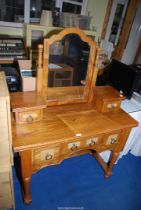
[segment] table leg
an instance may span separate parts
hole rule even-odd
[[[119,153],[112,151],[111,157],[109,162],[108,165],[107,170],[105,172],[105,178],[110,178],[108,177],[112,174],[112,170],[113,166],[115,163],[119,155]]]
[[[31,152],[29,149],[28,151],[24,151],[20,152],[21,164],[21,175],[22,181],[21,179],[22,183],[22,189],[24,202],[27,204],[29,204],[32,200],[30,189],[30,182],[32,174],[32,165]]]
[[[105,175],[106,179],[107,178],[112,174],[112,170],[113,166],[115,163],[119,155],[119,153],[112,151],[110,159],[108,163],[107,162],[106,164],[100,155],[97,151],[93,150],[92,153],[92,154],[96,159],[104,171]]]

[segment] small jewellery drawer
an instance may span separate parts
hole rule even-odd
[[[45,165],[56,164],[58,162],[59,162],[60,147],[58,146],[54,146],[56,147],[44,147],[37,149],[34,150],[33,155],[33,159],[34,165],[36,169],[41,167]]]
[[[119,133],[116,133],[108,135],[105,139],[105,143],[107,147],[108,146],[114,145],[119,143],[120,134]]]
[[[40,95],[42,94],[38,94],[37,91],[26,91],[24,92],[14,92],[10,94],[11,109],[14,115],[16,123],[18,124],[27,123],[31,123],[36,121],[40,121],[43,117],[43,109],[46,108],[46,100]]]
[[[121,102],[119,101],[113,101],[109,102],[104,102],[102,109],[102,113],[103,112],[115,111],[119,109],[120,107]]]
[[[39,121],[42,117],[42,110],[38,109],[40,110],[36,109],[38,110],[27,111],[14,113],[16,114],[16,119],[17,123],[30,123],[35,121]]]
[[[103,113],[112,111],[116,111],[120,109],[120,105],[122,100],[124,99],[123,95],[119,94],[121,93],[119,92],[110,86],[97,86],[96,88],[95,86],[94,93],[94,103],[98,111]]]

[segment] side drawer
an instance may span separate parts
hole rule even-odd
[[[97,86],[96,88],[95,86],[94,93],[94,104],[95,104],[98,111],[103,113],[107,112],[116,111],[120,109],[121,100],[125,98],[119,93],[120,92],[116,90],[110,86]]]
[[[42,116],[42,111],[41,109],[37,109],[37,110],[28,111],[20,112],[15,113],[16,117],[16,122],[19,123],[30,123],[32,122],[41,120]]]
[[[119,144],[119,140],[121,135],[120,136],[120,132],[116,132],[108,134],[104,137],[104,145],[105,147],[110,149],[111,148],[112,148],[118,145]]]
[[[117,100],[117,101],[112,100],[114,101],[103,102],[105,103],[103,103],[102,112],[106,112],[115,111],[119,110],[120,108],[121,101]]]
[[[59,159],[60,155],[60,146],[58,145],[54,145],[56,146],[47,147],[47,146],[35,149],[33,152],[33,164],[35,169],[38,169],[44,166],[55,164],[59,162],[60,158]]]

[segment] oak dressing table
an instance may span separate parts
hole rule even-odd
[[[12,123],[13,151],[19,153],[21,161],[22,188],[24,201],[27,204],[32,201],[30,190],[30,182],[32,174],[44,167],[55,164],[58,164],[66,158],[82,154],[89,153],[95,157],[103,169],[106,177],[111,175],[113,166],[124,146],[130,132],[133,127],[137,126],[137,122],[126,113],[120,109],[120,104],[122,97],[118,92],[111,87],[95,87],[95,83],[98,70],[98,49],[95,43],[80,30],[72,28],[68,28],[63,30],[58,34],[44,40],[44,44],[39,46],[37,81],[37,91],[35,92],[11,93],[11,106],[14,112],[14,113],[24,115],[26,110],[25,103],[28,108],[27,119],[29,119],[28,113],[32,117],[32,121],[26,120],[19,123],[13,117]],[[73,71],[73,76],[77,76],[77,80],[73,77],[71,86],[67,84],[63,86],[49,86],[49,77],[50,47],[55,41],[60,41],[64,44],[65,58],[64,60],[66,65],[72,65]],[[81,85],[81,81],[84,76],[78,66],[74,66],[76,55],[79,60],[80,66],[82,69],[81,63],[82,53],[87,54],[85,73],[85,85]],[[72,42],[72,37],[80,41],[82,47],[80,55],[75,54],[75,56],[68,51],[71,50],[72,43],[68,47],[68,40]],[[111,157],[108,163],[105,163],[100,156],[99,153],[106,150],[111,150]],[[43,113],[42,118],[34,121],[34,112],[37,108],[42,110]],[[29,99],[32,94],[34,95],[34,103],[30,109],[30,101]],[[20,104],[21,108],[19,110],[17,104],[19,104],[18,97],[15,97],[16,94],[21,94]],[[42,97],[42,101],[41,106],[37,103],[39,97]],[[53,61],[57,65],[59,65],[58,59]],[[62,56],[60,59],[62,64]],[[47,106],[45,109],[45,103]]]

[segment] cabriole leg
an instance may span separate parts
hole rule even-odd
[[[113,151],[111,155],[110,161],[109,161],[107,169],[105,172],[105,177],[108,178],[109,178],[112,173],[112,169],[119,155],[119,153]]]

